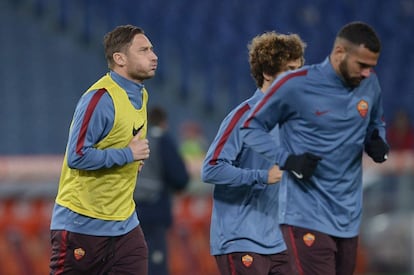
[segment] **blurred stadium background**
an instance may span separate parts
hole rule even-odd
[[[150,95],[149,105],[161,105],[169,111],[172,131],[181,142],[190,125],[197,125],[204,144],[208,144],[214,136],[220,121],[228,111],[255,91],[254,83],[249,74],[246,45],[255,35],[268,30],[297,33],[308,43],[305,56],[308,64],[322,61],[329,53],[337,30],[348,21],[361,20],[371,24],[381,37],[383,49],[376,71],[382,85],[386,120],[389,124],[398,110],[405,110],[413,123],[414,119],[414,0],[257,0],[215,0],[203,1],[181,0],[170,1],[160,0],[138,1],[125,0],[0,0],[0,61],[0,88],[2,97],[0,104],[0,274],[48,274],[49,240],[48,225],[51,207],[56,190],[62,156],[65,148],[68,128],[76,102],[85,89],[107,71],[102,44],[103,35],[118,24],[134,24],[142,27],[152,41],[159,59],[159,67],[156,77],[146,82]],[[364,243],[358,270],[359,274],[414,274],[414,224],[412,199],[404,199],[405,203],[371,212],[376,223],[367,220],[362,236]],[[218,274],[209,253],[208,240],[209,210],[211,206],[210,190],[197,179],[198,165],[191,168],[194,177],[192,187],[186,195],[178,196],[176,202],[176,223],[171,233],[171,274],[183,275],[192,274],[209,275]],[[385,185],[399,181],[404,173],[402,184],[394,184],[390,187],[378,188],[368,194],[377,194],[367,198],[370,210],[383,204],[385,199],[402,202],[400,196],[414,193],[414,165],[409,154],[400,157],[396,153],[392,163],[406,163],[401,171],[401,165],[394,165],[385,172],[388,176]],[[367,186],[382,186],[371,183],[381,180],[368,173]],[[389,217],[384,220],[383,213],[397,212],[399,218]],[[389,224],[402,224],[390,233],[386,233]],[[395,253],[378,256],[376,252],[389,250]],[[388,258],[396,259],[387,265],[379,259]],[[392,189],[396,197],[382,197]],[[373,244],[387,243],[388,250]],[[401,263],[398,255],[405,255],[405,263]],[[192,166],[200,162],[190,160]],[[401,212],[409,215],[401,218]]]

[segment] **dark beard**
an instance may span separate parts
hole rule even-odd
[[[339,64],[339,70],[344,81],[345,81],[346,85],[350,87],[350,88],[354,88],[360,85],[360,84],[363,79],[363,77],[352,77],[349,75],[349,71],[346,63],[346,59]]]

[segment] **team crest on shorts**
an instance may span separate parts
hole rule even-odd
[[[307,245],[308,247],[312,246],[315,240],[315,235],[311,234],[312,233],[308,233],[303,236],[303,240],[306,246]]]
[[[77,248],[75,249],[74,250],[74,256],[76,260],[79,260],[83,258],[85,254],[85,250],[81,248]]]
[[[359,113],[361,116],[361,117],[365,118],[367,114],[368,110],[368,102],[367,102],[364,100],[360,100],[357,105],[357,109]]]
[[[253,261],[253,257],[247,254],[242,257],[242,262],[245,267],[250,267],[252,265]]]

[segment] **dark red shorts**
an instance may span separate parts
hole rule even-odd
[[[50,264],[50,275],[68,274],[78,275],[107,274],[107,275],[114,274],[146,275],[148,272],[148,251],[146,242],[140,225],[133,230],[125,235],[113,237],[101,237],[81,234],[59,230],[51,230],[51,240],[52,250]]]
[[[248,252],[238,252],[222,255],[215,256],[216,262],[221,275],[288,275],[292,274],[288,260],[290,259],[285,250],[284,252],[276,254],[266,255]]]
[[[355,270],[358,242],[358,237],[348,238],[341,238],[335,237],[316,231],[288,225],[281,225],[282,232],[291,258],[290,262],[295,275],[319,274],[328,275],[353,275]]]

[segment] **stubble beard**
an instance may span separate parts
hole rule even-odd
[[[349,73],[349,69],[347,65],[346,59],[343,59],[339,65],[339,70],[342,77],[345,82],[349,87],[354,88],[360,85],[360,84],[363,79],[362,77],[351,77]]]
[[[145,72],[140,72],[134,71],[136,72],[129,71],[128,74],[130,78],[136,80],[134,81],[143,82],[145,80],[150,79],[155,76],[155,72],[149,72],[143,73]]]

